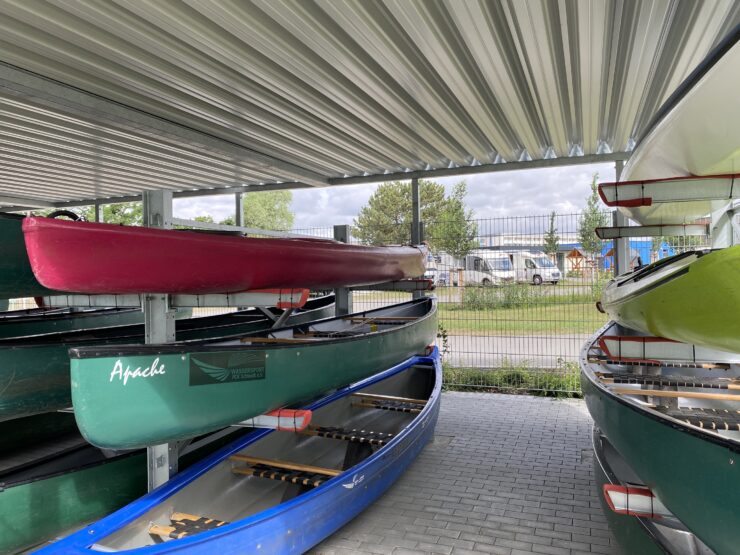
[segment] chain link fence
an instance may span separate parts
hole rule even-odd
[[[595,305],[605,284],[613,275],[614,258],[611,241],[592,240],[586,249],[579,234],[583,213],[470,220],[466,229],[474,234],[461,238],[459,222],[425,222],[425,238],[431,250],[427,263],[427,276],[435,281],[439,313],[438,345],[443,352],[445,386],[452,389],[503,391],[517,390],[556,396],[569,396],[580,394],[578,355],[582,346],[597,329],[606,323],[606,316],[596,310]],[[690,249],[708,247],[708,237],[687,237],[634,238],[630,240],[631,266],[640,265]],[[410,294],[394,292],[356,291],[353,295],[353,310],[361,311],[409,300]],[[333,229],[329,227],[293,231],[323,237],[332,237]],[[611,212],[603,212],[604,222],[611,222]],[[399,223],[409,238],[411,226]],[[468,242],[455,252],[455,245]],[[399,229],[391,233],[398,238]]]

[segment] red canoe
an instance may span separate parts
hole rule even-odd
[[[33,272],[40,283],[55,290],[94,294],[107,293],[227,293],[258,289],[295,287],[319,289],[373,284],[424,275],[425,249],[401,246],[383,247],[360,246],[320,239],[261,239],[206,233],[59,220],[40,217],[29,217],[23,221],[23,232]]]

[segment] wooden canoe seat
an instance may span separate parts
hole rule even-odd
[[[639,360],[615,357],[595,356],[590,356],[586,359],[589,363],[601,365],[618,365],[627,363],[641,366],[652,367],[677,368],[696,368],[714,370],[728,370],[732,367],[730,363],[714,363],[708,362],[704,363],[689,361],[677,361]]]
[[[281,344],[302,344],[315,341],[313,339],[305,338],[281,338],[259,337],[244,337],[240,339],[240,342],[245,343],[258,343]]]
[[[354,397],[365,400],[380,401],[392,401],[413,404],[423,406],[427,404],[427,400],[402,397],[387,395],[374,394],[358,392],[351,395]]]
[[[149,534],[175,539],[179,539],[229,524],[227,522],[200,516],[192,515],[186,513],[174,512],[170,518],[170,525],[153,524],[149,529]]]
[[[383,433],[366,430],[361,430],[355,429],[349,430],[337,427],[310,427],[298,433],[305,435],[322,437],[347,441],[353,443],[366,443],[370,445],[381,446],[394,437],[394,434]]]
[[[655,407],[655,410],[674,418],[695,426],[705,429],[715,431],[740,431],[740,411],[735,410],[704,408],[684,408],[672,409],[665,407]]]
[[[360,401],[353,403],[352,406],[363,408],[370,408],[395,412],[412,413],[420,413],[423,409],[419,405],[394,401],[384,401],[360,400]]]
[[[724,390],[740,389],[740,383],[736,380],[728,378],[685,376],[641,375],[637,375],[625,372],[619,373],[616,372],[611,374],[599,374],[601,381],[606,384],[634,384],[654,386],[668,386],[690,388],[700,388]]]
[[[341,319],[356,322],[369,322],[378,323],[378,321],[386,321],[400,323],[412,321],[419,318],[415,316],[389,316],[365,317],[355,316],[353,317],[346,317]]]
[[[419,413],[427,403],[426,400],[376,394],[364,393],[359,392],[351,395],[360,401],[352,404],[353,406],[408,413]]]
[[[248,466],[237,466],[231,469],[233,473],[247,476],[251,476],[286,482],[304,486],[317,487],[327,480],[342,473],[342,471],[338,470],[302,464],[242,455],[232,455],[229,459],[236,462],[245,462]]]
[[[654,397],[673,398],[687,398],[713,400],[719,400],[740,402],[740,395],[725,393],[716,393],[685,391],[674,391],[650,389],[637,389],[612,387],[610,391],[617,395],[652,396]]]

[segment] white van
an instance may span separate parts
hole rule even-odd
[[[509,255],[505,253],[497,251],[481,250],[473,252],[485,260],[492,273],[503,283],[507,283],[515,281],[515,271]]]
[[[556,285],[561,278],[561,273],[559,269],[545,253],[540,251],[514,251],[509,253],[512,261],[517,281],[539,285],[545,282],[549,282]]]
[[[476,250],[464,258],[462,276],[464,284],[489,286],[490,285],[500,285],[507,282],[512,282],[515,276],[511,261],[507,254],[493,251]]]

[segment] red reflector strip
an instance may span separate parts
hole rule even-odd
[[[290,431],[295,432],[302,431],[310,424],[312,416],[312,411],[308,410],[279,409],[247,420],[242,423],[253,427],[262,428],[276,429],[280,431]]]
[[[603,485],[603,493],[606,501],[610,509],[616,513],[640,517],[657,519],[671,514],[658,498],[655,496],[649,488],[636,486],[622,486],[610,484]]]
[[[280,309],[297,308],[302,308],[309,298],[310,290],[308,289],[262,289],[260,290],[250,290],[249,293],[265,293],[275,295],[278,297],[275,306]]]

